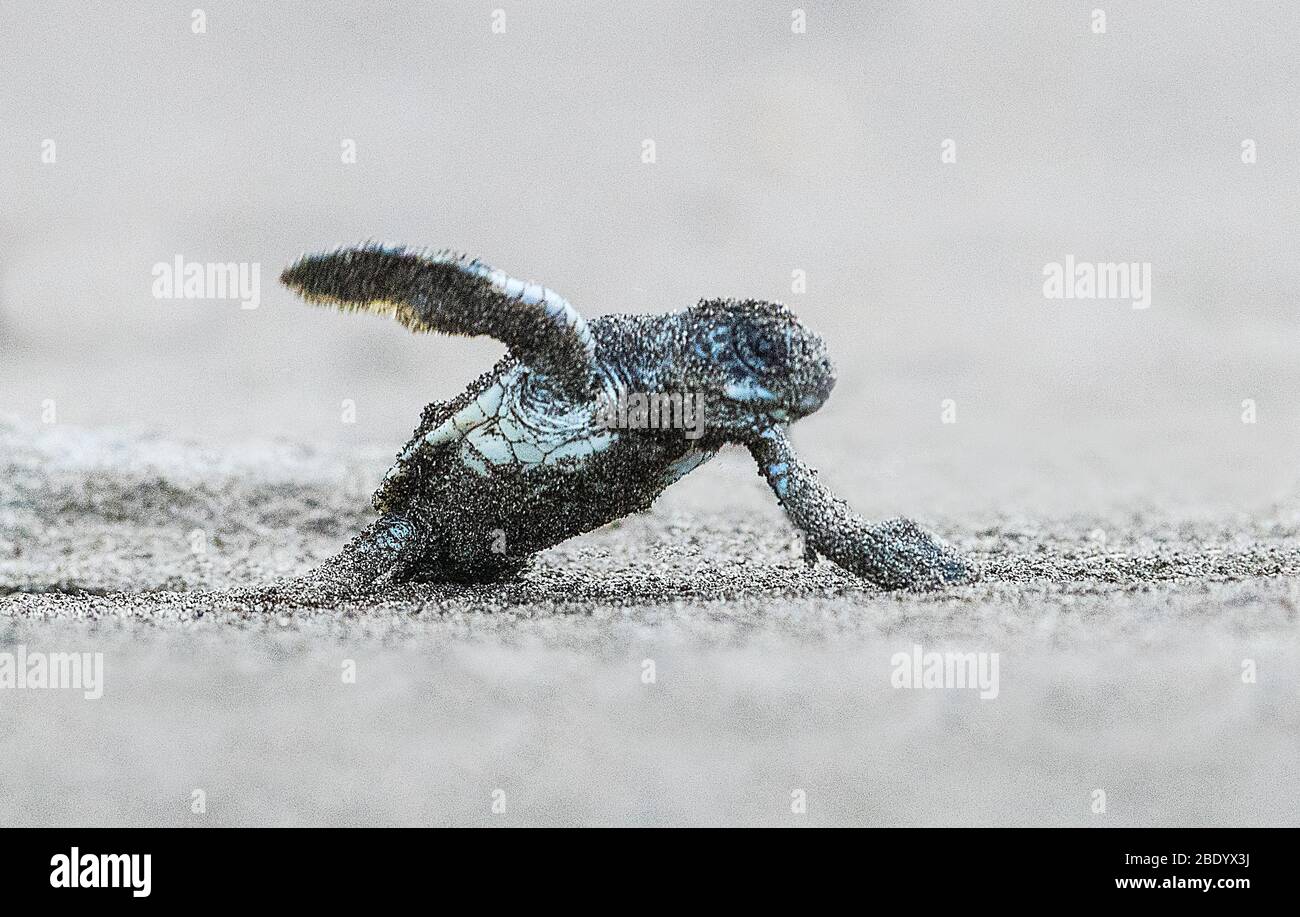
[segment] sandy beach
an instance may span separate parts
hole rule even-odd
[[[945,824],[1293,824],[1300,815],[1296,757],[1300,551],[1294,518],[1256,521],[1251,527],[1175,524],[1144,516],[1051,523],[1005,518],[975,531],[938,527],[978,562],[979,582],[934,594],[880,593],[824,562],[806,568],[795,537],[739,454],[710,481],[685,480],[648,513],[549,550],[521,581],[487,587],[406,586],[365,603],[333,608],[249,608],[222,596],[221,589],[301,572],[325,557],[365,520],[364,458],[347,451],[261,446],[228,451],[73,430],[44,435],[5,427],[0,576],[2,647],[104,653],[104,697],[92,702],[68,691],[7,691],[0,716],[3,824]],[[994,701],[965,690],[900,690],[890,686],[891,656],[916,647],[1000,653],[1001,689]],[[730,511],[696,509],[723,480],[733,502]],[[790,813],[790,793],[803,789],[807,814]],[[1242,660],[1254,660],[1259,681],[1243,684]],[[1106,790],[1107,812],[1091,812],[1093,790]],[[190,812],[193,790],[204,790],[207,813]],[[506,812],[492,813],[493,791],[505,792]],[[355,664],[355,683],[343,682],[345,659]]]

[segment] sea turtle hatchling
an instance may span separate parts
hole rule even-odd
[[[648,506],[664,489],[732,443],[746,446],[792,522],[805,533],[809,560],[820,554],[883,588],[932,587],[966,580],[968,568],[960,556],[906,519],[868,525],[826,489],[793,451],[785,426],[822,407],[836,380],[823,340],[803,326],[785,305],[759,301],[709,300],[668,315],[609,315],[586,321],[563,297],[537,284],[520,281],[467,256],[370,245],[303,257],[283,272],[281,281],[310,302],[391,315],[412,331],[491,336],[510,348],[505,357],[454,400],[427,405],[417,428],[373,498],[380,517],[334,557],[307,577],[306,582],[345,593],[363,592],[383,582],[418,580],[480,582],[510,577],[540,551]],[[681,429],[611,424],[611,406],[669,392],[695,398],[703,413],[702,429],[687,437]]]

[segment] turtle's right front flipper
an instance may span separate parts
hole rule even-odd
[[[846,569],[886,589],[909,588],[929,588],[966,581],[971,574],[964,559],[908,519],[896,519],[870,526],[819,482],[816,472],[799,459],[783,430],[773,426],[748,445],[763,477],[767,480],[793,523],[807,535],[808,546]]]
[[[589,396],[595,383],[595,342],[588,325],[574,307],[558,294],[536,283],[517,280],[475,259],[449,251],[427,253],[371,244],[360,247],[304,256],[283,272],[280,280],[310,302],[389,314],[413,331],[463,335],[488,335],[506,344],[514,356],[533,371],[545,377],[556,389],[578,400]]]

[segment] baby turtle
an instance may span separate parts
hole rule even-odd
[[[794,452],[785,425],[820,408],[836,379],[824,343],[780,303],[712,299],[669,315],[610,315],[587,321],[564,298],[540,285],[513,279],[477,260],[447,251],[430,253],[372,244],[303,257],[282,273],[281,281],[308,301],[391,315],[412,331],[491,336],[510,348],[506,357],[452,401],[427,405],[417,428],[373,498],[380,517],[306,581],[342,593],[365,591],[381,580],[492,581],[513,576],[535,553],[649,506],[663,490],[732,443],[746,446],[793,523],[805,533],[809,560],[819,554],[884,588],[933,587],[965,580],[969,572],[961,557],[906,519],[869,526],[827,490]],[[672,420],[688,404],[702,414],[688,431]],[[653,406],[668,405],[668,422],[654,423]]]

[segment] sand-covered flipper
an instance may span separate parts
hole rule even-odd
[[[276,605],[327,606],[369,595],[383,588],[384,583],[404,579],[408,566],[418,558],[427,545],[427,535],[420,525],[397,515],[384,515],[356,536],[336,555],[303,576],[251,589],[231,591],[228,596],[241,602]]]
[[[799,459],[783,428],[771,427],[748,445],[761,473],[772,488],[792,522],[806,534],[809,547],[843,567],[885,589],[930,588],[967,581],[971,573],[965,559],[909,520],[899,518],[870,526],[819,482],[816,472]]]
[[[595,382],[595,342],[586,321],[562,296],[538,284],[515,279],[475,259],[450,251],[428,253],[374,244],[303,256],[281,274],[281,281],[308,301],[391,315],[412,331],[491,336],[506,344],[515,356],[532,371],[546,377],[552,387],[576,399],[590,396]]]

